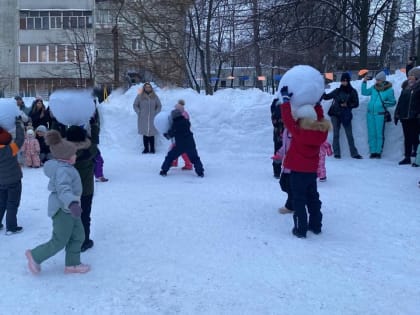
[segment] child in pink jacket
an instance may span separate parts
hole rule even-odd
[[[325,164],[326,156],[331,156],[333,153],[332,148],[330,143],[327,140],[321,145],[320,149],[319,158],[319,162],[317,172],[317,177],[319,178],[320,182],[325,182],[327,178],[326,173],[326,169]]]
[[[22,150],[24,154],[25,160],[25,165],[29,167],[32,167],[36,168],[40,167],[41,164],[40,159],[40,147],[39,142],[36,138],[33,129],[28,129],[26,133],[26,138],[22,147]]]

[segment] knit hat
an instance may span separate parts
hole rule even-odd
[[[46,144],[49,145],[52,156],[57,159],[66,160],[70,159],[77,151],[76,146],[72,143],[62,138],[59,132],[55,130],[51,130],[46,133],[45,140]]]
[[[86,140],[87,135],[86,130],[79,126],[74,125],[69,127],[66,133],[66,137],[68,141],[75,142],[82,142]]]
[[[384,71],[379,72],[377,75],[376,73],[375,79],[378,80],[382,81],[386,81],[386,75]]]
[[[18,95],[13,98],[17,101],[18,100],[22,100],[22,97],[19,95]]]
[[[304,106],[300,106],[295,112],[294,115],[296,119],[306,118],[314,120],[317,120],[317,115],[313,106],[311,105],[302,105]]]
[[[413,76],[417,79],[416,80],[420,79],[420,68],[416,67],[414,68],[413,68],[408,72],[408,76]]]
[[[350,74],[347,72],[343,72],[345,73],[342,73],[340,81],[342,82],[345,81],[350,82],[351,80]]]
[[[26,135],[30,135],[33,136],[34,134],[34,133],[33,129],[28,129],[26,133],[28,134]]]
[[[44,132],[44,133],[48,131],[46,127],[43,125],[39,125],[36,129],[35,131],[38,132]]]
[[[1,127],[0,128],[0,145],[8,145],[12,140],[12,138],[11,134]]]

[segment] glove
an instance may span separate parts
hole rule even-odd
[[[289,93],[288,88],[287,86],[283,86],[280,91],[281,96],[282,94],[283,102],[289,102],[290,98],[292,97],[293,93]]]
[[[397,125],[398,123],[398,118],[394,117],[394,124]]]
[[[72,202],[69,206],[70,211],[72,216],[77,219],[78,218],[80,218],[82,211],[83,211],[78,202]]]

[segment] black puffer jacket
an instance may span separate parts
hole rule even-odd
[[[341,85],[340,87],[327,94],[324,94],[323,99],[328,100],[333,99],[333,102],[328,112],[328,116],[334,116],[339,117],[343,108],[340,105],[345,102],[347,104],[347,108],[351,109],[359,107],[359,100],[357,91],[350,85],[346,86]]]
[[[394,115],[396,119],[402,120],[420,118],[420,81],[417,81],[413,86],[409,86],[408,81],[404,81],[402,85],[402,89],[401,94],[398,100]]]

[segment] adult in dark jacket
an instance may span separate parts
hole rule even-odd
[[[419,144],[420,124],[419,120],[420,118],[420,68],[412,68],[408,73],[408,79],[402,83],[402,90],[394,114],[394,121],[396,125],[400,119],[401,122],[404,136],[404,159],[399,162],[400,165],[411,164],[411,156],[417,152],[417,148]]]
[[[166,139],[175,138],[175,145],[168,153],[161,167],[160,175],[166,176],[168,171],[172,164],[172,161],[178,158],[181,154],[186,153],[191,162],[194,166],[196,174],[200,177],[204,177],[204,171],[202,163],[196,149],[196,145],[194,139],[193,134],[190,129],[190,124],[189,120],[185,118],[180,110],[176,109],[171,112],[172,121],[172,125],[169,131],[165,135]]]
[[[271,117],[273,128],[273,130],[274,156],[281,147],[282,145],[282,135],[284,127],[281,117],[280,103],[278,98],[275,98],[272,102],[270,109],[271,111]],[[273,176],[276,178],[280,178],[281,168],[281,160],[273,160],[272,164],[273,168]]]
[[[49,111],[45,106],[41,98],[38,98],[33,102],[29,116],[30,117],[33,128],[36,129],[39,125],[43,125],[47,127],[48,129],[50,126],[50,121],[51,119]]]
[[[83,210],[81,217],[85,233],[85,239],[80,250],[83,252],[92,247],[93,247],[94,243],[90,238],[91,210],[94,191],[94,160],[93,160],[97,153],[97,146],[99,135],[99,130],[98,126],[94,120],[90,120],[90,138],[87,134],[86,130],[79,126],[71,126],[67,129],[66,136],[67,140],[74,143],[78,149],[76,153],[77,157],[75,167],[78,171],[81,179],[83,188],[80,205]]]
[[[0,231],[3,227],[2,221],[5,213],[6,213],[6,234],[14,234],[22,231],[22,227],[17,225],[17,213],[20,202],[22,189],[22,184],[21,180],[22,176],[22,172],[17,160],[17,154],[24,142],[24,132],[22,120],[18,119],[16,121],[16,138],[13,142],[11,134],[4,129],[0,127]]]
[[[356,159],[360,159],[363,157],[359,154],[355,145],[352,130],[352,109],[359,107],[359,100],[357,92],[351,85],[351,76],[347,73],[343,73],[340,79],[341,83],[340,87],[327,94],[322,95],[324,100],[334,99],[328,113],[331,118],[333,129],[333,149],[335,158],[341,158],[340,143],[339,138],[341,125],[343,125],[350,151],[351,156]]]

